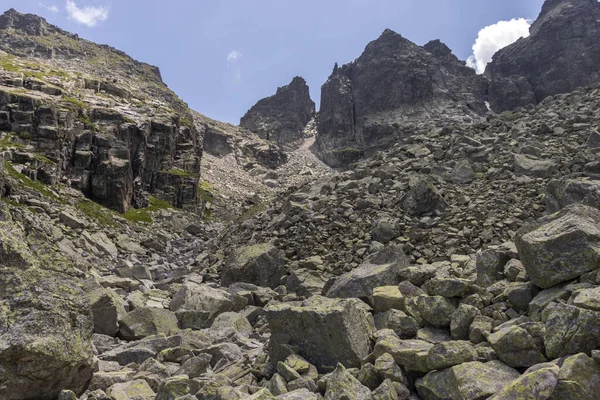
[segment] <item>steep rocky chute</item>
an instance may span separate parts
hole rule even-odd
[[[248,130],[191,113],[189,122],[184,105],[156,93],[143,113],[127,98],[104,87],[88,93],[72,73],[69,65],[85,55],[59,41],[67,37],[104,55],[121,54],[72,37],[37,17],[9,11],[3,18],[0,32],[16,51],[25,43],[32,52],[51,34],[53,51],[74,56],[45,58],[42,66],[36,56],[14,55],[2,59],[1,74],[14,83],[2,87],[7,100],[0,112],[0,230],[0,398],[11,400],[214,400],[244,399],[495,400],[532,399],[564,400],[600,398],[600,162],[596,153],[600,145],[600,87],[594,85],[547,97],[537,104],[479,118],[466,102],[473,92],[454,93],[453,75],[472,75],[439,40],[419,47],[388,31],[373,48],[398,46],[447,72],[448,86],[415,109],[414,120],[401,116],[403,133],[381,139],[383,150],[355,163],[345,172],[331,171],[307,156],[308,139],[295,152],[283,152]],[[204,142],[203,178],[218,181],[214,188],[199,180],[198,197],[219,197],[221,213],[199,215],[173,199],[174,181],[158,179],[155,187],[134,186],[134,201],[147,198],[149,204],[121,213],[90,200],[76,182],[73,170],[51,159],[51,151],[69,142],[70,124],[84,124],[70,154],[100,158],[128,171],[130,149],[149,149],[164,156],[151,165],[181,183],[200,179],[187,163]],[[167,138],[183,134],[182,119],[190,134],[205,136],[173,153]],[[156,143],[138,142],[122,132],[133,132],[147,125],[161,132]],[[145,90],[167,90],[158,80],[144,89],[132,82],[128,89],[136,99]],[[251,189],[259,199],[239,215],[235,211]],[[164,113],[172,122],[153,127],[155,116]],[[116,66],[147,69],[126,58]],[[571,8],[554,7],[553,18],[558,19]],[[104,68],[102,62],[91,62],[88,68]],[[97,101],[111,102],[98,112]],[[128,196],[112,196],[120,205]],[[26,130],[14,133],[13,123]],[[548,0],[545,11],[558,2]],[[150,174],[146,158],[142,170]]]

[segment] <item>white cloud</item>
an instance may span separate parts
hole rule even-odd
[[[107,7],[96,7],[86,6],[81,8],[77,6],[75,2],[71,0],[66,0],[66,9],[69,15],[69,18],[75,21],[88,27],[94,27],[100,22],[104,21],[108,19],[109,11]]]
[[[473,68],[480,74],[484,72],[487,65],[492,59],[493,55],[499,50],[515,42],[520,38],[529,36],[529,28],[532,21],[522,18],[506,21],[500,21],[497,23],[486,27],[479,31],[478,37],[473,45],[473,55],[467,59],[467,65]]]
[[[38,6],[39,6],[47,10],[52,12],[57,13],[59,12],[59,8],[55,5],[47,5],[41,2],[38,2]]]
[[[234,62],[239,60],[242,56],[242,54],[236,50],[232,50],[228,55],[227,57],[227,61],[230,62]]]
[[[240,63],[240,59],[242,58],[242,54],[238,51],[234,49],[234,50],[230,51],[227,57],[227,64],[229,72],[228,73],[229,77],[228,79],[230,84],[236,84],[240,82],[242,77],[242,69]]]

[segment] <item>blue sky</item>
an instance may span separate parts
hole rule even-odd
[[[377,38],[386,27],[421,45],[432,39],[440,39],[450,47],[459,58],[466,60],[473,52],[472,47],[480,31],[487,26],[515,18],[536,19],[544,0],[305,0],[301,1],[269,0],[1,0],[4,9],[12,8],[25,13],[35,13],[66,30],[77,33],[84,38],[121,49],[136,59],[159,66],[164,80],[190,107],[212,118],[237,124],[241,116],[260,98],[273,94],[277,87],[288,84],[295,75],[303,76],[309,84],[313,100],[319,105],[320,87],[326,80],[335,62],[342,64],[352,61],[360,55],[367,43]],[[514,28],[507,26],[501,35]]]

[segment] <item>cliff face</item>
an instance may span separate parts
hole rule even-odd
[[[240,120],[240,126],[248,129],[264,139],[273,141],[281,147],[292,146],[302,138],[304,129],[315,113],[315,103],[311,100],[308,87],[305,80],[300,77],[295,77],[289,85],[279,88],[275,95],[263,99],[256,103]]]
[[[148,205],[148,194],[154,194],[179,207],[195,207],[198,201],[198,186],[202,141],[187,106],[162,82],[158,68],[133,60],[124,53],[107,46],[94,44],[49,24],[42,18],[9,10],[0,19],[0,132],[4,132],[2,139],[3,148],[12,149],[12,161],[22,166],[29,177],[51,184],[63,183],[78,189],[96,201],[121,212],[132,206],[143,207]]]
[[[449,120],[466,116],[476,117],[487,112],[484,101],[488,83],[455,57],[445,45],[438,41],[430,42],[422,48],[390,30],[386,30],[379,38],[368,45],[362,55],[355,61],[340,68],[336,67],[327,82],[323,85],[318,125],[319,131],[318,142],[319,150],[324,160],[332,166],[342,165],[362,155],[364,151],[382,144],[401,134],[400,126],[421,118],[444,118]]]
[[[502,111],[528,104],[534,104],[553,94],[569,92],[578,87],[597,83],[600,79],[599,71],[600,59],[600,4],[595,0],[546,0],[538,19],[531,25],[529,37],[521,39],[509,46],[498,51],[484,73],[490,80],[490,102],[494,111]]]

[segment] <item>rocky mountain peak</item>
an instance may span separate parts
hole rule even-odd
[[[563,24],[579,23],[576,19],[581,18],[590,22],[593,16],[597,17],[600,13],[600,3],[596,0],[546,0],[543,5],[540,14],[536,20],[532,25],[530,29],[530,34],[535,34],[541,29],[548,28],[546,29],[558,30],[557,22]]]
[[[438,41],[431,42],[425,47],[421,47],[391,30],[386,29],[379,38],[369,43],[362,54],[353,62],[336,69],[322,87],[321,106],[319,114],[318,143],[320,154],[328,165],[337,167],[347,165],[371,151],[388,145],[390,141],[398,140],[405,134],[404,127],[423,118],[433,119],[442,118],[449,120],[477,119],[487,111],[483,101],[487,88],[486,81],[453,55],[445,45]]]
[[[460,62],[458,58],[453,54],[451,49],[445,44],[438,39],[432,40],[422,47],[431,54],[440,59],[445,59],[451,62]]]
[[[600,62],[600,4],[595,0],[548,0],[544,4],[539,16],[530,29],[530,35],[500,50],[495,54],[491,63],[487,66],[485,74],[490,80],[490,102],[495,111],[502,111],[529,104],[535,104],[550,96],[571,91],[578,87],[598,83],[600,79],[597,66]]]
[[[303,137],[304,129],[314,116],[315,112],[315,104],[310,97],[309,88],[305,80],[297,75],[288,85],[278,88],[275,95],[263,99],[257,102],[240,120],[240,126],[250,130],[262,138],[274,142],[281,147],[291,146]]]
[[[22,14],[11,8],[2,15],[0,17],[0,29],[13,29],[21,31],[29,35],[44,36],[51,32],[61,31],[60,29],[50,24],[42,17],[32,14]]]

